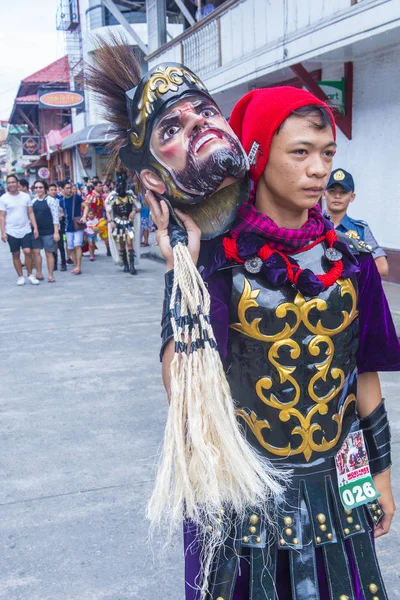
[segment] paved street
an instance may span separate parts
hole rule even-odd
[[[17,287],[7,247],[0,243],[1,394],[0,501],[0,598],[6,600],[153,600],[161,596],[177,600],[183,598],[183,579],[180,554],[180,535],[163,560],[148,542],[144,510],[149,491],[156,452],[161,439],[167,408],[161,381],[158,359],[161,308],[163,289],[163,264],[143,259],[137,277],[122,273],[103,254],[95,264],[83,259],[83,276],[75,277],[68,273],[56,272],[57,284]]]
[[[137,278],[123,273],[105,257],[103,243],[99,260],[92,264],[83,258],[83,276],[75,277],[68,273],[56,272],[57,284],[17,287],[7,246],[0,244],[0,378],[1,386],[0,409],[0,600],[147,600],[183,600],[183,582],[180,534],[161,556],[159,535],[152,545],[148,541],[144,509],[151,486],[155,456],[161,439],[167,408],[161,381],[158,353],[164,265],[147,259],[142,260]],[[400,598],[398,559],[400,552],[400,518],[396,519],[391,536],[377,542],[390,599]],[[400,504],[400,412],[398,375],[386,374],[381,378],[392,421],[395,491]]]

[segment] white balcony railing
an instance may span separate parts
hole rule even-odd
[[[191,35],[182,39],[182,45],[183,59],[184,64],[189,65],[194,72],[199,73],[202,77],[214,71],[221,66],[220,46],[219,25],[219,19],[212,19]]]
[[[345,34],[353,35],[363,32],[353,25],[357,19],[357,15],[386,4],[386,0],[226,0],[219,8],[174,39],[147,57],[150,68],[160,63],[169,61],[182,62],[203,78],[212,77],[218,70],[236,72],[236,66],[254,57],[254,62],[251,66],[257,71],[262,65],[257,57],[269,53],[269,64],[277,66],[280,61],[313,50],[313,46],[324,44],[324,27],[354,15],[352,30],[346,30]],[[290,52],[285,47],[293,42]],[[359,28],[364,27],[364,23],[359,22]],[[315,32],[321,32],[316,40]],[[296,43],[302,37],[302,44]]]

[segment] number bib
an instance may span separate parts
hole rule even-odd
[[[363,431],[359,430],[348,435],[339,451],[336,455],[335,460],[338,480],[339,492],[343,506],[348,510],[352,509],[377,499],[380,495],[376,489],[370,471],[367,453],[364,440]]]

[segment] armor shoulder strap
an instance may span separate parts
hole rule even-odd
[[[353,255],[358,255],[362,253],[369,253],[369,254],[373,252],[373,248],[369,245],[362,241],[359,236],[355,236],[353,231],[344,233],[336,229],[337,236],[339,241],[346,243],[350,250]]]

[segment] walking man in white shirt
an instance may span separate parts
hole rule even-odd
[[[32,273],[32,228],[34,238],[38,238],[38,230],[30,196],[24,192],[19,191],[18,186],[18,179],[16,175],[8,175],[6,179],[7,188],[7,192],[0,197],[0,226],[1,238],[4,243],[8,241],[15,269],[18,275],[17,285],[24,285],[25,281],[22,270],[22,266],[20,258],[20,250],[23,250],[28,279],[32,284],[36,285],[40,283]]]

